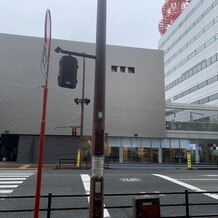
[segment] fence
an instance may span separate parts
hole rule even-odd
[[[105,194],[105,199],[109,198],[113,198],[133,197],[143,195],[159,195],[160,197],[161,218],[177,218],[208,217],[218,217],[218,201],[217,197],[218,191],[208,192],[193,192],[186,190],[182,192],[173,192],[151,193],[135,193],[113,194]],[[76,207],[52,207],[52,201],[56,198],[64,198],[65,200],[69,198],[86,198],[90,195],[52,195],[52,193],[48,193],[50,194],[41,196],[41,199],[47,199],[47,208],[40,208],[40,211],[46,212],[46,217],[48,218],[52,217],[52,212],[57,211],[74,211],[89,210],[88,206]],[[0,210],[0,217],[2,213],[14,213],[29,212],[33,212],[35,209],[11,209],[9,210]],[[108,205],[103,208],[107,209],[111,210],[116,209],[132,209],[132,204],[127,204],[125,205]],[[8,196],[0,198],[0,200],[15,199],[15,200],[20,199],[34,199],[36,196]],[[202,197],[197,197],[196,195],[216,196],[214,200],[209,202],[202,202]],[[173,199],[173,203],[163,203],[162,195],[170,197],[169,199]],[[198,212],[200,210],[193,210],[193,207],[201,208],[201,210],[209,210],[209,212],[203,214]],[[169,196],[180,196],[180,202],[176,202],[175,198]],[[209,209],[209,206],[217,206],[212,209],[214,210]],[[127,217],[131,217],[131,210],[130,212]],[[118,202],[113,200],[112,202]],[[123,202],[121,199],[119,202]],[[177,208],[183,208],[180,210]],[[16,215],[19,217],[19,214]],[[176,210],[174,209],[176,206]]]

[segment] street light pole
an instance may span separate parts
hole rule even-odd
[[[81,112],[80,127],[80,139],[77,157],[77,167],[80,167],[81,169],[82,163],[82,157],[83,141],[83,137],[84,111],[84,104],[88,105],[90,103],[90,99],[84,98],[85,92],[85,58],[94,59],[96,59],[96,57],[97,56],[84,53],[80,53],[72,51],[64,50],[60,47],[58,46],[55,50],[55,52],[65,54],[76,56],[83,57],[83,73],[82,90],[82,99],[76,98],[74,100],[77,105],[80,104],[81,104]]]
[[[80,132],[80,144],[79,148],[80,152],[80,157],[79,166],[81,169],[82,165],[82,158],[83,154],[82,156],[83,144],[83,134],[84,118],[84,102],[85,104],[84,100],[85,86],[85,57],[83,57],[83,75],[82,88],[81,109],[81,117]]]
[[[107,0],[98,0],[97,13],[96,43],[96,59],[95,74],[94,97],[93,122],[92,145],[92,167],[91,172],[90,195],[89,218],[100,217],[98,218],[103,218],[103,214],[104,188],[104,153],[105,119],[105,79],[106,75],[105,71],[106,61],[106,4]]]

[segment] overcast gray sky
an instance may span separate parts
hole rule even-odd
[[[76,41],[91,42],[95,42],[96,30],[96,16],[97,0],[16,0],[0,0],[1,4],[0,11],[1,28],[0,32],[3,33],[32,36],[43,37],[44,33],[44,18],[47,7],[51,11],[52,23],[52,38]],[[157,49],[157,44],[160,37],[158,29],[158,24],[161,19],[161,8],[164,0],[107,0],[107,44]]]

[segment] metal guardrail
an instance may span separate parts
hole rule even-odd
[[[191,202],[190,197],[190,195],[211,194],[218,194],[218,191],[204,192],[205,191],[199,192],[193,192],[186,190],[182,192],[173,192],[151,193],[130,193],[118,194],[120,193],[114,194],[104,194],[105,197],[119,197],[130,196],[134,197],[135,196],[150,195],[154,196],[155,195],[180,195],[184,196],[183,201],[180,203],[168,204],[161,204],[160,202],[160,208],[173,207],[181,207],[185,208],[185,213],[182,215],[175,215],[171,216],[169,215],[165,216],[161,216],[161,218],[181,218],[204,217],[218,217],[218,201],[206,203],[207,202],[196,202],[196,198],[195,197],[195,202]],[[88,195],[52,195],[52,193],[47,194],[49,195],[42,195],[41,198],[47,198],[47,207],[45,208],[40,208],[40,211],[46,211],[47,213],[47,218],[53,217],[51,215],[52,210],[53,211],[63,211],[88,210],[89,208],[87,204],[87,207],[62,207],[58,208],[58,207],[53,208],[52,205],[52,199],[57,198],[81,198],[85,197],[86,198],[90,196]],[[216,214],[191,214],[190,209],[191,207],[198,206],[211,206],[213,205],[217,205],[217,209]],[[32,212],[35,210],[33,209],[16,209],[12,210],[0,210],[0,216],[1,214],[2,213],[11,213],[28,212]],[[130,209],[134,206],[130,205],[113,205],[111,206],[106,206],[103,208],[108,209],[119,209],[130,208]],[[6,199],[33,199],[36,197],[34,196],[7,196],[2,198]]]

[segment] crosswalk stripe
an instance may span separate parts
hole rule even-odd
[[[13,180],[11,181],[16,180],[25,180],[27,179],[23,177],[17,178],[18,177],[14,178],[10,177],[12,178],[0,178],[0,181],[9,181]]]
[[[0,178],[17,178],[24,177],[28,177],[34,174],[30,174],[26,175],[22,174],[20,175],[0,175]]]
[[[24,182],[22,181],[0,181],[0,185],[5,184],[20,184]]]
[[[0,188],[14,188],[18,187],[18,185],[0,185]]]
[[[184,181],[217,181],[218,179],[214,178],[210,178],[206,179],[202,178],[195,178],[191,179],[179,179],[177,180]]]
[[[13,190],[0,190],[0,194],[8,194],[13,192]]]
[[[177,181],[179,180],[163,175],[159,174],[151,174],[153,175],[164,179],[174,183],[182,186],[191,190],[198,192],[206,192],[206,190],[203,190],[195,186],[185,183],[181,181]],[[216,194],[207,193],[203,193],[203,195],[205,195],[215,199],[218,200],[218,195]]]
[[[16,171],[12,171],[8,172],[1,172],[0,179],[0,200],[1,200],[9,194],[13,192],[14,190],[15,189],[21,184],[29,177],[35,174],[35,172],[33,171],[20,172]]]

